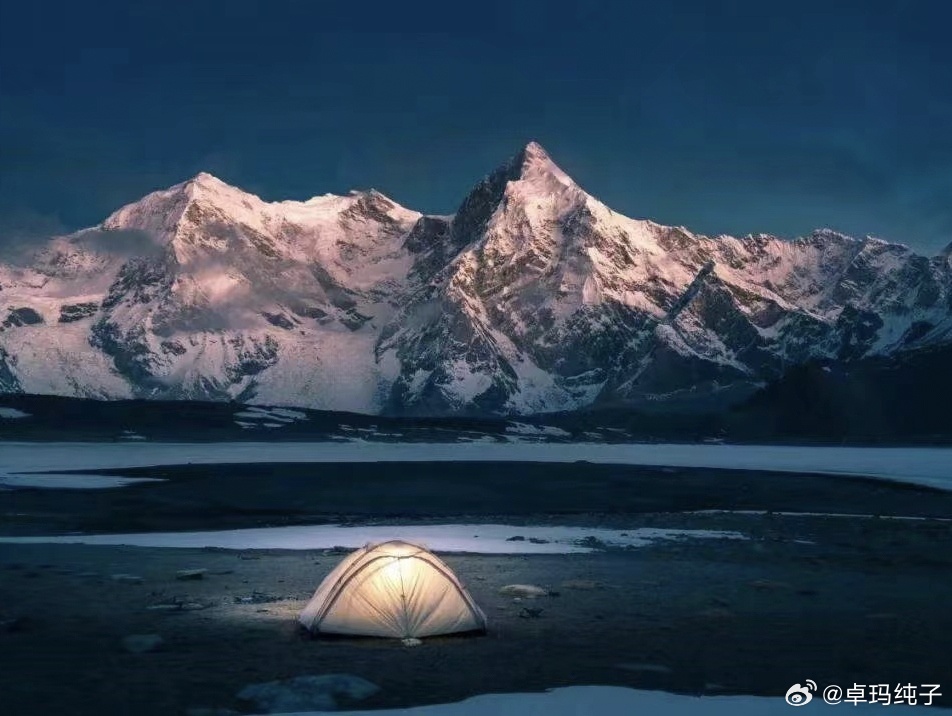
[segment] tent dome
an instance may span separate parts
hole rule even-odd
[[[332,634],[405,638],[484,630],[486,626],[486,617],[449,567],[424,547],[402,541],[391,541],[378,544],[369,544],[349,555],[324,579],[298,620],[312,632]]]

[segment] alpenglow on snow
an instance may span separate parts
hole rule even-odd
[[[710,237],[619,215],[580,188],[537,144],[532,143],[477,184],[452,217],[421,215],[374,191],[269,203],[204,173],[119,209],[97,227],[50,239],[25,265],[0,264],[0,391],[111,398],[211,399],[375,413],[437,414],[463,412],[524,414],[605,405],[742,395],[790,367],[814,358],[846,360],[950,341],[952,285],[949,251],[928,259],[905,246],[822,231],[789,242],[772,236]]]

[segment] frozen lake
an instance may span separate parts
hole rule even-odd
[[[378,443],[356,440],[345,443],[291,443],[277,442],[203,443],[44,443],[0,442],[0,485],[11,484],[14,473],[188,464],[283,462],[501,461],[564,462],[586,461],[596,463],[756,470],[881,478],[952,490],[952,448],[904,448],[670,444],[629,444],[457,443]]]
[[[43,543],[103,545],[179,548],[273,549],[308,550],[338,547],[359,548],[366,544],[398,539],[424,545],[433,551],[489,554],[558,554],[593,552],[593,545],[586,545],[585,540],[595,540],[608,546],[634,548],[646,546],[658,541],[698,539],[746,539],[742,533],[727,531],[641,528],[624,531],[596,528],[549,526],[519,526],[488,524],[447,524],[443,525],[398,525],[346,527],[335,525],[296,526],[199,532],[11,537],[0,537],[0,543],[28,544]]]

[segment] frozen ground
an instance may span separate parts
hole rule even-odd
[[[564,716],[769,714],[797,713],[781,700],[793,683],[814,679],[820,686],[889,683],[940,684],[948,694],[948,636],[952,631],[952,533],[947,523],[872,521],[860,527],[848,520],[753,519],[732,528],[709,515],[709,529],[745,529],[751,540],[660,540],[645,548],[580,554],[441,555],[492,622],[486,637],[433,639],[409,650],[398,642],[302,639],[295,621],[317,587],[343,557],[314,550],[213,550],[70,544],[0,544],[0,609],[6,619],[21,619],[19,629],[1,635],[4,714],[183,716],[194,706],[260,714],[265,708],[242,703],[236,696],[247,686],[308,675],[354,674],[381,688],[365,701],[338,705],[345,710],[408,709],[402,716]],[[155,652],[127,656],[122,645],[128,636],[153,634],[165,641]],[[538,585],[550,595],[516,602],[503,588],[512,584]],[[587,688],[552,696],[546,689],[590,685],[647,691],[610,700],[608,690]],[[30,496],[52,501],[82,497],[99,502],[107,494],[38,491]],[[177,578],[181,570],[207,569],[202,579],[184,582]],[[816,695],[804,712],[828,712]],[[872,707],[843,704],[841,709],[871,713]],[[112,491],[120,499],[149,488]],[[141,584],[111,578],[119,574],[141,578]],[[952,709],[946,695],[938,703]]]
[[[300,526],[201,532],[11,537],[0,537],[0,543],[43,543],[138,546],[147,547],[310,550],[338,547],[357,548],[369,543],[400,538],[425,545],[434,551],[488,554],[554,554],[585,553],[603,545],[636,548],[662,540],[712,539],[745,539],[744,535],[730,531],[640,528],[627,531],[592,528],[549,526],[518,526],[483,524],[463,525],[444,525],[373,526],[343,527],[336,525]]]
[[[875,477],[952,490],[952,448],[885,448],[664,444],[607,445],[590,443],[572,444],[507,444],[503,443],[427,444],[372,443],[356,440],[346,443],[48,443],[0,442],[0,485],[10,473],[133,467],[194,463],[319,462],[472,461],[588,462],[681,467],[703,467]]]
[[[630,716],[641,714],[648,716],[781,716],[796,713],[784,699],[746,696],[713,696],[695,697],[656,691],[649,691],[607,686],[572,686],[535,694],[485,694],[456,703],[390,710],[337,712],[344,716],[477,716]],[[886,713],[904,715],[929,713],[950,714],[952,710],[935,707],[927,709],[893,703]],[[857,704],[839,704],[839,709],[854,713],[881,712],[883,704]],[[806,705],[809,712],[836,713],[834,705],[827,705],[818,694]],[[296,716],[318,716],[314,714],[296,714]]]

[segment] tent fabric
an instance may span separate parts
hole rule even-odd
[[[406,638],[482,630],[486,629],[486,617],[449,567],[424,547],[401,541],[392,541],[379,544],[370,544],[349,555],[324,579],[298,620],[311,631],[321,633]]]

